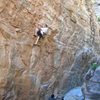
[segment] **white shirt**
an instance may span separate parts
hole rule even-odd
[[[41,32],[42,34],[47,32],[48,30],[47,26],[46,28],[41,28]]]

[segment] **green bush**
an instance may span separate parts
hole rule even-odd
[[[91,66],[90,67],[90,68],[95,70],[95,69],[99,67],[98,65],[93,65]]]

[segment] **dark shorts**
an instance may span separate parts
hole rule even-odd
[[[43,38],[43,34],[41,34],[41,30],[39,30],[38,32],[37,30],[37,35],[41,38]]]

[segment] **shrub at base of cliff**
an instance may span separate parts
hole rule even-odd
[[[94,65],[90,66],[90,68],[94,70],[100,66],[97,65]]]

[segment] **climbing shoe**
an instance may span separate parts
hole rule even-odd
[[[41,46],[38,44],[33,44],[33,48],[35,46]]]
[[[32,36],[37,37],[37,35],[34,35]]]

